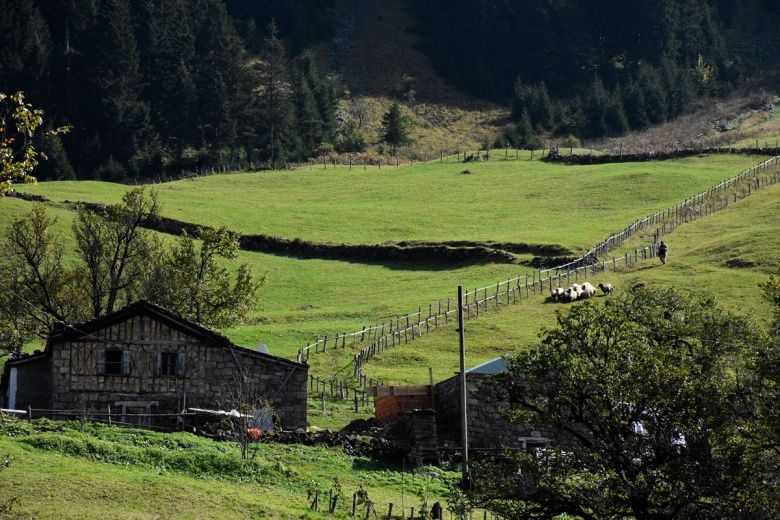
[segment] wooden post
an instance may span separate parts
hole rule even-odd
[[[389,503],[388,506],[387,520],[392,520],[392,517],[393,503]]]
[[[458,319],[459,335],[460,357],[460,403],[462,458],[462,482],[465,487],[469,488],[468,451],[467,399],[466,363],[465,356],[465,335],[463,313],[463,290],[462,286],[458,286]]]
[[[28,422],[32,422],[32,410],[30,405],[28,403],[27,411],[28,409]]]
[[[108,425],[111,426],[111,408],[110,404],[107,405],[108,417]]]

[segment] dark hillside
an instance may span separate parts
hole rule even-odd
[[[351,110],[350,102],[361,96],[394,98],[416,111],[422,102],[484,110],[511,103],[512,123],[495,139],[504,117],[493,118],[486,145],[538,148],[553,137],[603,138],[664,123],[690,111],[697,101],[723,95],[776,66],[780,35],[776,22],[780,7],[773,0],[649,0],[635,3],[618,0],[167,0],[140,2],[121,0],[0,0],[0,92],[24,91],[29,102],[45,111],[47,124],[73,126],[69,135],[47,137],[36,144],[50,158],[36,170],[39,178],[145,179],[222,166],[268,168],[338,153],[391,153],[394,146],[372,137],[364,110]],[[445,125],[430,124],[435,131],[448,131]]]

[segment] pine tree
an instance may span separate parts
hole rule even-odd
[[[535,149],[540,147],[539,140],[535,133],[531,119],[527,111],[524,111],[521,117],[520,123],[518,124],[516,133],[517,137],[517,145],[525,149]]]
[[[607,130],[607,135],[616,136],[626,134],[629,130],[629,124],[625,112],[624,107],[620,99],[620,94],[616,92],[613,95],[611,100],[607,105],[604,116],[605,127]]]
[[[511,119],[515,121],[521,121],[524,113],[530,109],[531,88],[527,85],[523,84],[519,78],[515,81],[511,107]]]
[[[198,144],[199,123],[197,106],[198,94],[194,76],[194,63],[195,43],[193,23],[190,10],[184,0],[164,0],[152,5],[149,15],[148,74],[146,93],[150,101],[152,118],[155,128],[162,138],[164,144],[171,147],[175,157],[180,157],[183,149],[186,145]]]
[[[554,127],[554,112],[548,91],[544,82],[541,82],[532,89],[531,102],[529,113],[533,124],[542,130],[552,130]]]
[[[631,129],[639,129],[647,127],[650,123],[647,114],[644,95],[642,89],[636,81],[632,81],[624,91],[623,102],[627,118]]]
[[[215,148],[235,145],[242,107],[241,92],[250,88],[244,66],[245,51],[221,0],[200,0],[195,21],[195,65],[197,72],[195,80],[198,92],[198,104],[201,135],[200,140]]]
[[[94,50],[85,65],[94,98],[84,100],[85,105],[96,105],[100,109],[89,122],[94,124],[93,130],[101,139],[101,150],[97,153],[102,157],[113,156],[124,168],[149,130],[149,108],[141,99],[143,79],[140,69],[140,59],[134,33],[133,20],[127,3],[120,0],[102,0],[98,8],[93,26],[90,31]],[[88,113],[88,106],[84,106],[81,113]]]
[[[258,133],[263,148],[270,165],[274,166],[285,163],[292,148],[292,134],[294,115],[289,96],[289,64],[285,48],[279,37],[278,28],[273,20],[268,28],[268,35],[265,41],[263,54],[264,62],[260,72],[260,83],[259,104],[261,112]]]
[[[666,121],[668,114],[668,99],[666,91],[657,69],[651,66],[644,66],[640,69],[639,82],[642,87],[647,116],[651,123],[660,123]]]
[[[303,156],[308,156],[315,152],[323,140],[324,135],[323,130],[324,125],[320,113],[319,106],[311,87],[308,78],[301,73],[295,83],[294,96],[294,102],[296,110],[297,134],[301,141],[302,148],[301,152]]]
[[[389,109],[382,117],[382,129],[383,141],[394,147],[402,146],[406,144],[410,141],[408,134],[406,118],[402,114],[398,103],[393,103]]]
[[[600,78],[596,78],[591,84],[586,97],[584,107],[586,122],[586,135],[589,137],[600,137],[608,134],[610,130],[606,120],[606,115],[610,102],[610,97],[608,92]]]

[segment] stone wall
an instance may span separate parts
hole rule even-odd
[[[545,439],[551,437],[551,433],[536,428],[532,425],[520,425],[510,422],[505,415],[509,405],[506,395],[498,385],[494,383],[490,376],[482,374],[467,374],[468,405],[467,410],[469,441],[469,446],[475,448],[487,448],[491,449],[503,447],[516,448],[524,448],[531,445],[543,444]],[[437,384],[435,388],[435,400],[438,428],[440,437],[460,442],[460,380],[457,376]]]
[[[306,428],[307,368],[296,363],[236,347],[215,345],[186,333],[160,320],[146,316],[136,316],[90,334],[87,339],[50,343],[52,392],[50,405],[53,409],[104,410],[111,404],[113,414],[123,404],[136,410],[145,406],[154,414],[177,413],[187,407],[210,408],[227,408],[242,374],[254,395],[262,396],[280,418],[282,429]],[[99,351],[113,348],[129,352],[130,370],[124,375],[102,375],[98,373]],[[180,377],[159,375],[156,366],[158,352],[186,353],[184,372]]]
[[[21,360],[16,362],[11,365],[11,369],[16,371],[16,391],[15,402],[12,406],[17,409],[25,410],[29,407],[34,408],[47,408],[49,400],[50,390],[48,373],[49,369],[49,357],[44,355],[40,356],[32,357],[28,360]],[[11,406],[6,400],[5,405]]]

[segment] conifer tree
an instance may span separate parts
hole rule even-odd
[[[533,123],[542,130],[552,130],[554,127],[554,112],[548,91],[544,82],[541,82],[532,89],[532,98],[530,106],[530,115]]]
[[[666,92],[657,69],[651,66],[644,66],[640,69],[639,82],[642,87],[646,110],[647,117],[651,123],[660,123],[666,121],[668,113],[668,100]]]
[[[94,46],[90,60],[84,64],[92,95],[83,100],[82,113],[88,114],[90,105],[99,108],[89,122],[93,124],[92,130],[101,137],[101,149],[97,155],[104,157],[111,156],[122,164],[126,164],[149,129],[149,108],[141,99],[143,79],[140,68],[140,60],[135,38],[132,18],[127,2],[119,0],[102,0],[98,7],[94,23],[88,33]]]
[[[632,129],[640,129],[649,125],[649,120],[647,114],[644,95],[642,89],[636,81],[632,81],[624,91],[623,102],[629,125]]]
[[[532,124],[531,119],[527,111],[523,111],[520,122],[517,127],[517,145],[525,149],[537,149],[540,145],[538,138],[534,132],[533,124]]]
[[[410,141],[408,134],[406,118],[402,114],[398,103],[393,103],[387,112],[383,115],[382,122],[382,129],[383,141],[394,147],[402,146],[406,144]]]
[[[291,134],[294,116],[290,100],[290,90],[289,86],[290,76],[288,60],[284,45],[279,36],[277,24],[273,20],[269,25],[263,53],[264,62],[260,74],[260,87],[259,102],[261,113],[258,132],[270,165],[275,166],[282,164],[287,160],[291,147]]]

